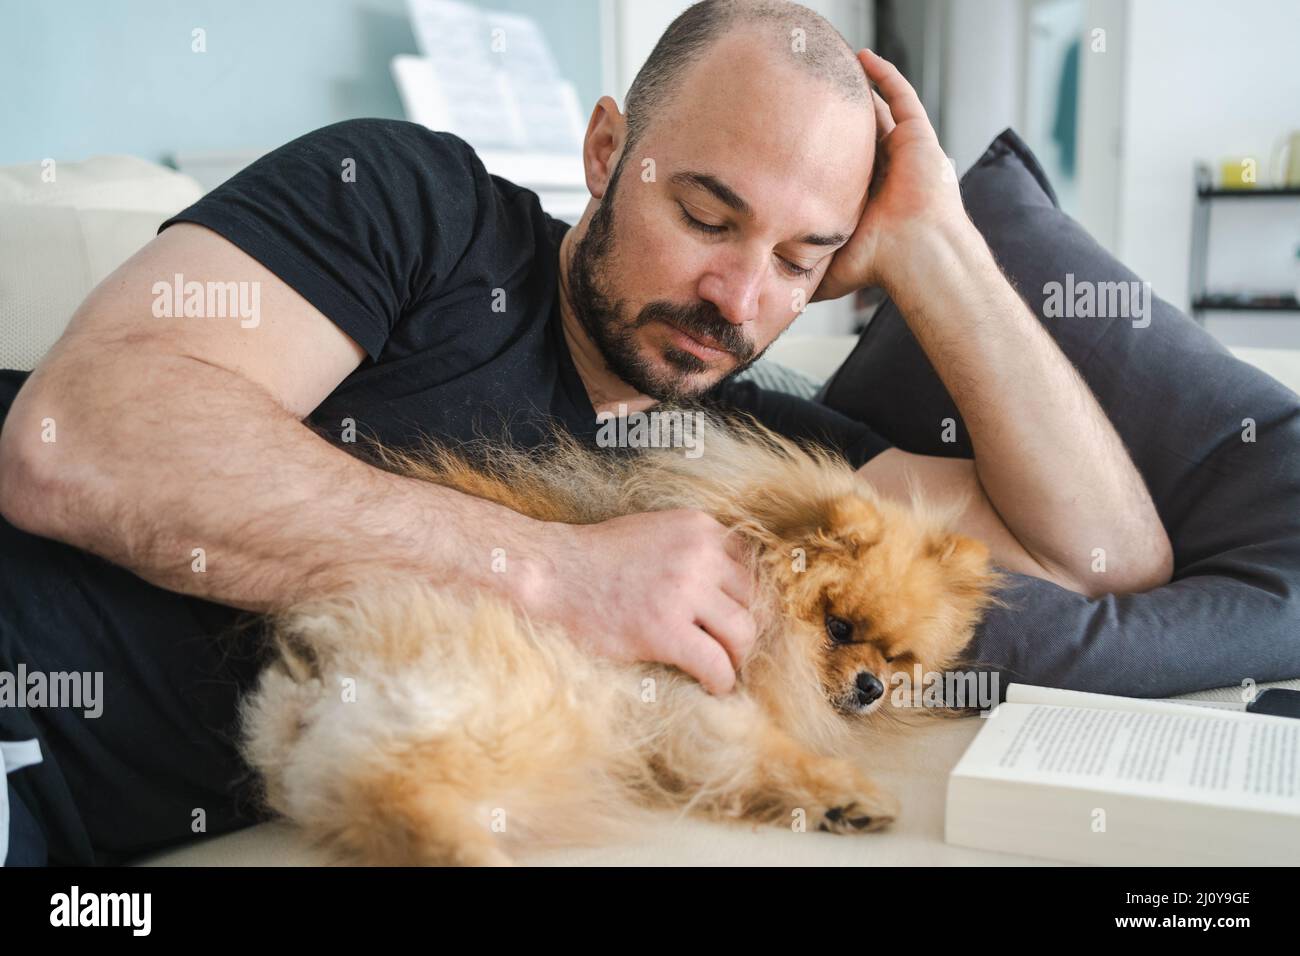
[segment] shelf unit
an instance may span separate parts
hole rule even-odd
[[[1206,165],[1198,164],[1196,168],[1188,300],[1193,318],[1203,325],[1205,312],[1213,311],[1300,313],[1300,303],[1294,294],[1287,293],[1247,300],[1208,291],[1205,287],[1212,205],[1217,201],[1253,201],[1284,198],[1300,199],[1300,187],[1277,187],[1246,189],[1226,189],[1213,186],[1212,173]]]

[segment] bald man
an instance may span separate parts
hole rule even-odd
[[[38,836],[24,852],[58,862],[111,862],[200,833],[232,829],[257,817],[233,743],[235,702],[257,668],[256,632],[228,630],[239,609],[267,613],[371,574],[413,574],[497,592],[530,614],[562,623],[599,654],[678,665],[715,693],[727,693],[756,636],[745,576],[716,521],[689,511],[632,516],[584,528],[541,523],[477,499],[382,472],[348,451],[359,434],[403,447],[428,434],[455,443],[487,432],[527,446],[544,441],[551,423],[593,443],[601,413],[651,412],[658,402],[702,400],[745,409],[779,430],[836,445],[876,489],[905,499],[909,475],[934,497],[968,497],[959,529],[986,542],[998,564],[1091,595],[1102,587],[1088,570],[1096,546],[1115,558],[1105,589],[1142,591],[1170,580],[1171,547],[1139,474],[1090,391],[1007,283],[963,210],[954,173],[914,92],[893,66],[866,50],[856,55],[826,21],[795,3],[703,1],[671,24],[631,87],[624,112],[607,96],[594,105],[581,156],[592,200],[574,228],[544,214],[534,194],[487,173],[471,147],[454,136],[395,121],[350,121],[313,132],[271,153],[162,226],[159,235],[90,294],[63,337],[14,397],[0,436],[0,507],[7,575],[0,666],[65,667],[105,673],[102,717],[55,709],[0,714],[0,739],[41,739],[47,760],[10,776],[11,801]],[[871,284],[889,291],[958,405],[972,436],[974,461],[910,455],[830,409],[733,381],[816,299],[836,298]],[[214,315],[160,300],[190,283],[237,289],[252,312]]]

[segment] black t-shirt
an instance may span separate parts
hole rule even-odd
[[[544,440],[548,424],[557,424],[593,445],[599,425],[562,333],[558,289],[559,245],[569,226],[542,211],[536,194],[488,172],[471,147],[458,137],[402,121],[352,120],[314,131],[267,155],[161,226],[183,221],[205,225],[234,243],[290,285],[366,350],[366,358],[309,417],[312,424],[338,439],[351,424],[358,435],[405,447],[427,435],[455,443],[487,436],[529,446]],[[831,444],[858,466],[890,445],[870,428],[816,403],[741,382],[728,382],[710,400],[746,411],[784,435]]]

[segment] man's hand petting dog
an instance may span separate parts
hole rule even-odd
[[[701,511],[676,510],[624,516],[592,525],[547,524],[542,570],[515,591],[514,598],[533,616],[560,624],[598,654],[621,661],[658,662],[673,665],[695,678],[712,694],[731,692],[736,682],[736,672],[754,646],[758,630],[750,609],[754,586],[738,543],[717,520]]]
[[[876,89],[872,91],[875,114],[877,145],[871,185],[865,209],[850,240],[836,252],[813,297],[814,301],[837,298],[868,286],[881,286],[890,292],[890,281],[899,275],[913,245],[939,236],[977,238],[978,234],[965,212],[954,168],[943,149],[916,92],[894,65],[865,48],[857,56]]]

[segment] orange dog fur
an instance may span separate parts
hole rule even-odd
[[[913,490],[910,506],[882,498],[833,453],[798,445],[754,424],[709,419],[700,458],[666,449],[625,456],[602,454],[561,435],[546,454],[495,449],[490,467],[437,447],[413,455],[380,451],[383,467],[500,503],[541,520],[587,523],[636,512],[692,507],[710,514],[744,542],[756,584],[757,643],[730,695],[711,696],[690,676],[662,664],[616,662],[585,651],[556,626],[531,621],[503,601],[410,579],[376,580],[294,608],[272,622],[277,656],[242,706],[244,754],[263,780],[266,803],[342,861],[374,864],[505,865],[522,849],[605,840],[665,809],[715,820],[789,825],[801,811],[809,827],[852,834],[889,825],[899,808],[848,758],[890,709],[884,696],[863,705],[857,679],[867,673],[889,688],[892,674],[945,670],[956,661],[1002,580],[982,543],[948,530],[963,502],[935,508]]]

